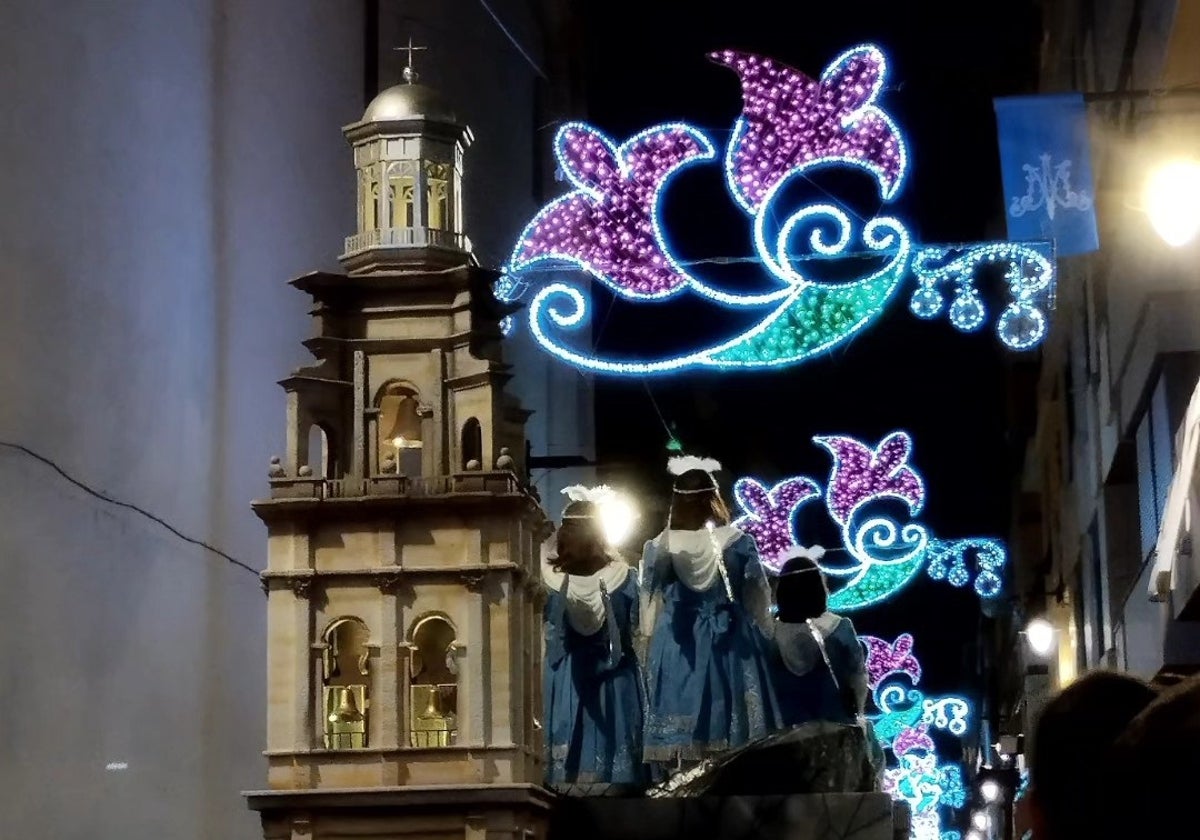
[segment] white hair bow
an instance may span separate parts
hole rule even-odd
[[[688,455],[671,457],[668,461],[667,468],[669,473],[677,477],[693,470],[699,470],[711,475],[721,470],[722,466],[717,460],[710,458],[704,458]]]
[[[607,485],[600,485],[593,487],[582,485],[574,485],[565,488],[561,491],[572,502],[589,502],[595,504],[601,504],[612,501],[617,492]]]
[[[824,556],[826,552],[825,548],[819,545],[808,547],[798,545],[792,547],[779,556],[778,562],[783,563],[789,560],[796,559],[807,559],[815,563],[820,561]]]

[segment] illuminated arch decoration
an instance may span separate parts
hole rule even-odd
[[[1000,340],[1015,351],[1033,348],[1044,338],[1055,279],[1054,254],[1048,242],[1012,242],[916,247],[904,223],[886,214],[864,221],[856,235],[850,214],[834,200],[797,207],[786,206],[786,187],[819,168],[855,167],[872,175],[884,205],[898,198],[908,175],[909,157],[902,132],[878,101],[889,69],[883,52],[871,44],[844,51],[815,79],[769,58],[731,50],[710,54],[711,60],[738,73],[744,103],[722,157],[702,130],[681,122],[656,125],[618,143],[587,123],[563,124],[553,142],[559,170],[574,189],[544,206],[522,230],[495,289],[497,297],[510,303],[530,294],[527,317],[529,332],[545,350],[573,366],[600,373],[637,375],[662,374],[695,368],[750,369],[799,364],[844,342],[878,319],[910,276],[917,282],[908,308],[920,318],[935,319],[947,308],[942,289],[954,287],[948,320],[965,333],[980,329],[989,317],[976,288],[979,270],[988,265],[1005,266],[1011,301],[995,319]],[[741,332],[677,355],[651,360],[603,358],[564,340],[564,334],[588,324],[590,301],[584,289],[558,279],[539,284],[536,279],[564,266],[582,271],[626,301],[653,304],[690,292],[718,305],[758,312],[758,319]],[[723,162],[727,191],[749,219],[756,260],[765,272],[765,289],[735,293],[707,282],[674,257],[661,217],[662,195],[683,168],[719,161]],[[877,257],[878,267],[859,279],[833,284],[817,281],[804,267],[806,260],[833,261],[866,255]],[[510,315],[501,326],[507,334],[517,324]]]
[[[825,576],[842,582],[829,597],[829,609],[840,612],[856,611],[891,598],[925,570],[930,578],[961,589],[971,583],[979,598],[990,599],[1001,595],[1007,554],[1003,541],[980,537],[952,540],[934,538],[916,518],[924,509],[926,493],[925,481],[910,463],[914,443],[907,433],[895,430],[874,447],[846,435],[818,436],[812,440],[832,455],[833,464],[825,486],[806,476],[790,477],[770,487],[755,478],[743,477],[734,482],[733,494],[739,510],[734,524],[754,537],[763,563],[769,573],[778,574],[789,550],[803,546],[796,524],[797,514],[803,506],[822,499],[829,517],[839,528],[842,547],[828,552],[816,561]],[[913,520],[903,524],[878,512],[878,503],[888,501],[904,505]]]
[[[973,711],[967,700],[958,696],[929,697],[916,688],[921,679],[922,668],[914,653],[912,635],[902,634],[892,642],[868,635],[859,636],[865,648],[867,676],[874,710],[867,715],[888,762],[883,775],[883,789],[895,799],[906,801],[912,810],[912,830],[910,836],[915,840],[945,840],[957,832],[942,832],[942,818],[945,811],[963,809],[968,798],[961,765],[941,760],[930,731],[940,731],[951,737],[960,738],[968,731]]]

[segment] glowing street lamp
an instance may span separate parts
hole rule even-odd
[[[976,811],[972,816],[972,825],[975,830],[982,833],[987,830],[989,823],[988,815],[982,811]]]
[[[1028,641],[1030,648],[1034,654],[1040,657],[1048,656],[1053,649],[1055,640],[1055,630],[1052,624],[1044,618],[1035,618],[1028,623],[1024,632]]]
[[[1146,210],[1152,225],[1163,240],[1172,247],[1179,247],[1189,242],[1200,230],[1200,161],[1188,159],[1177,159],[1164,164],[1152,173],[1146,184],[1144,201]]]
[[[983,782],[980,787],[980,793],[984,801],[989,804],[994,803],[999,799],[1001,791],[999,784],[995,781],[990,779]]]

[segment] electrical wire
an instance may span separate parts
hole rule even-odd
[[[0,447],[22,454],[48,467],[66,481],[94,498],[113,506],[132,511],[156,524],[183,541],[203,549],[258,578],[260,572],[240,560],[204,541],[188,536],[160,517],[134,504],[116,499],[90,486],[71,475],[51,459],[23,445],[0,440]]]
[[[486,0],[480,0],[480,3],[485,10],[514,47],[537,74],[543,79],[548,79],[547,75],[541,67],[529,54],[505,25]]]

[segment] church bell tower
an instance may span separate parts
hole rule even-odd
[[[491,294],[496,275],[478,266],[463,227],[463,158],[473,136],[434,91],[418,83],[410,65],[403,83],[381,92],[344,132],[353,149],[358,199],[358,230],[345,240],[341,274],[314,272],[291,282],[313,300],[314,336],[304,343],[316,360],[281,381],[288,399],[285,455],[270,462],[270,497],[253,505],[268,529],[268,569],[262,574],[268,614],[267,790],[247,794],[268,838],[543,838],[548,796],[541,788],[540,591],[537,556],[549,526],[526,481],[524,427],[528,415],[503,389],[511,374],[501,360],[499,322],[509,311]]]

